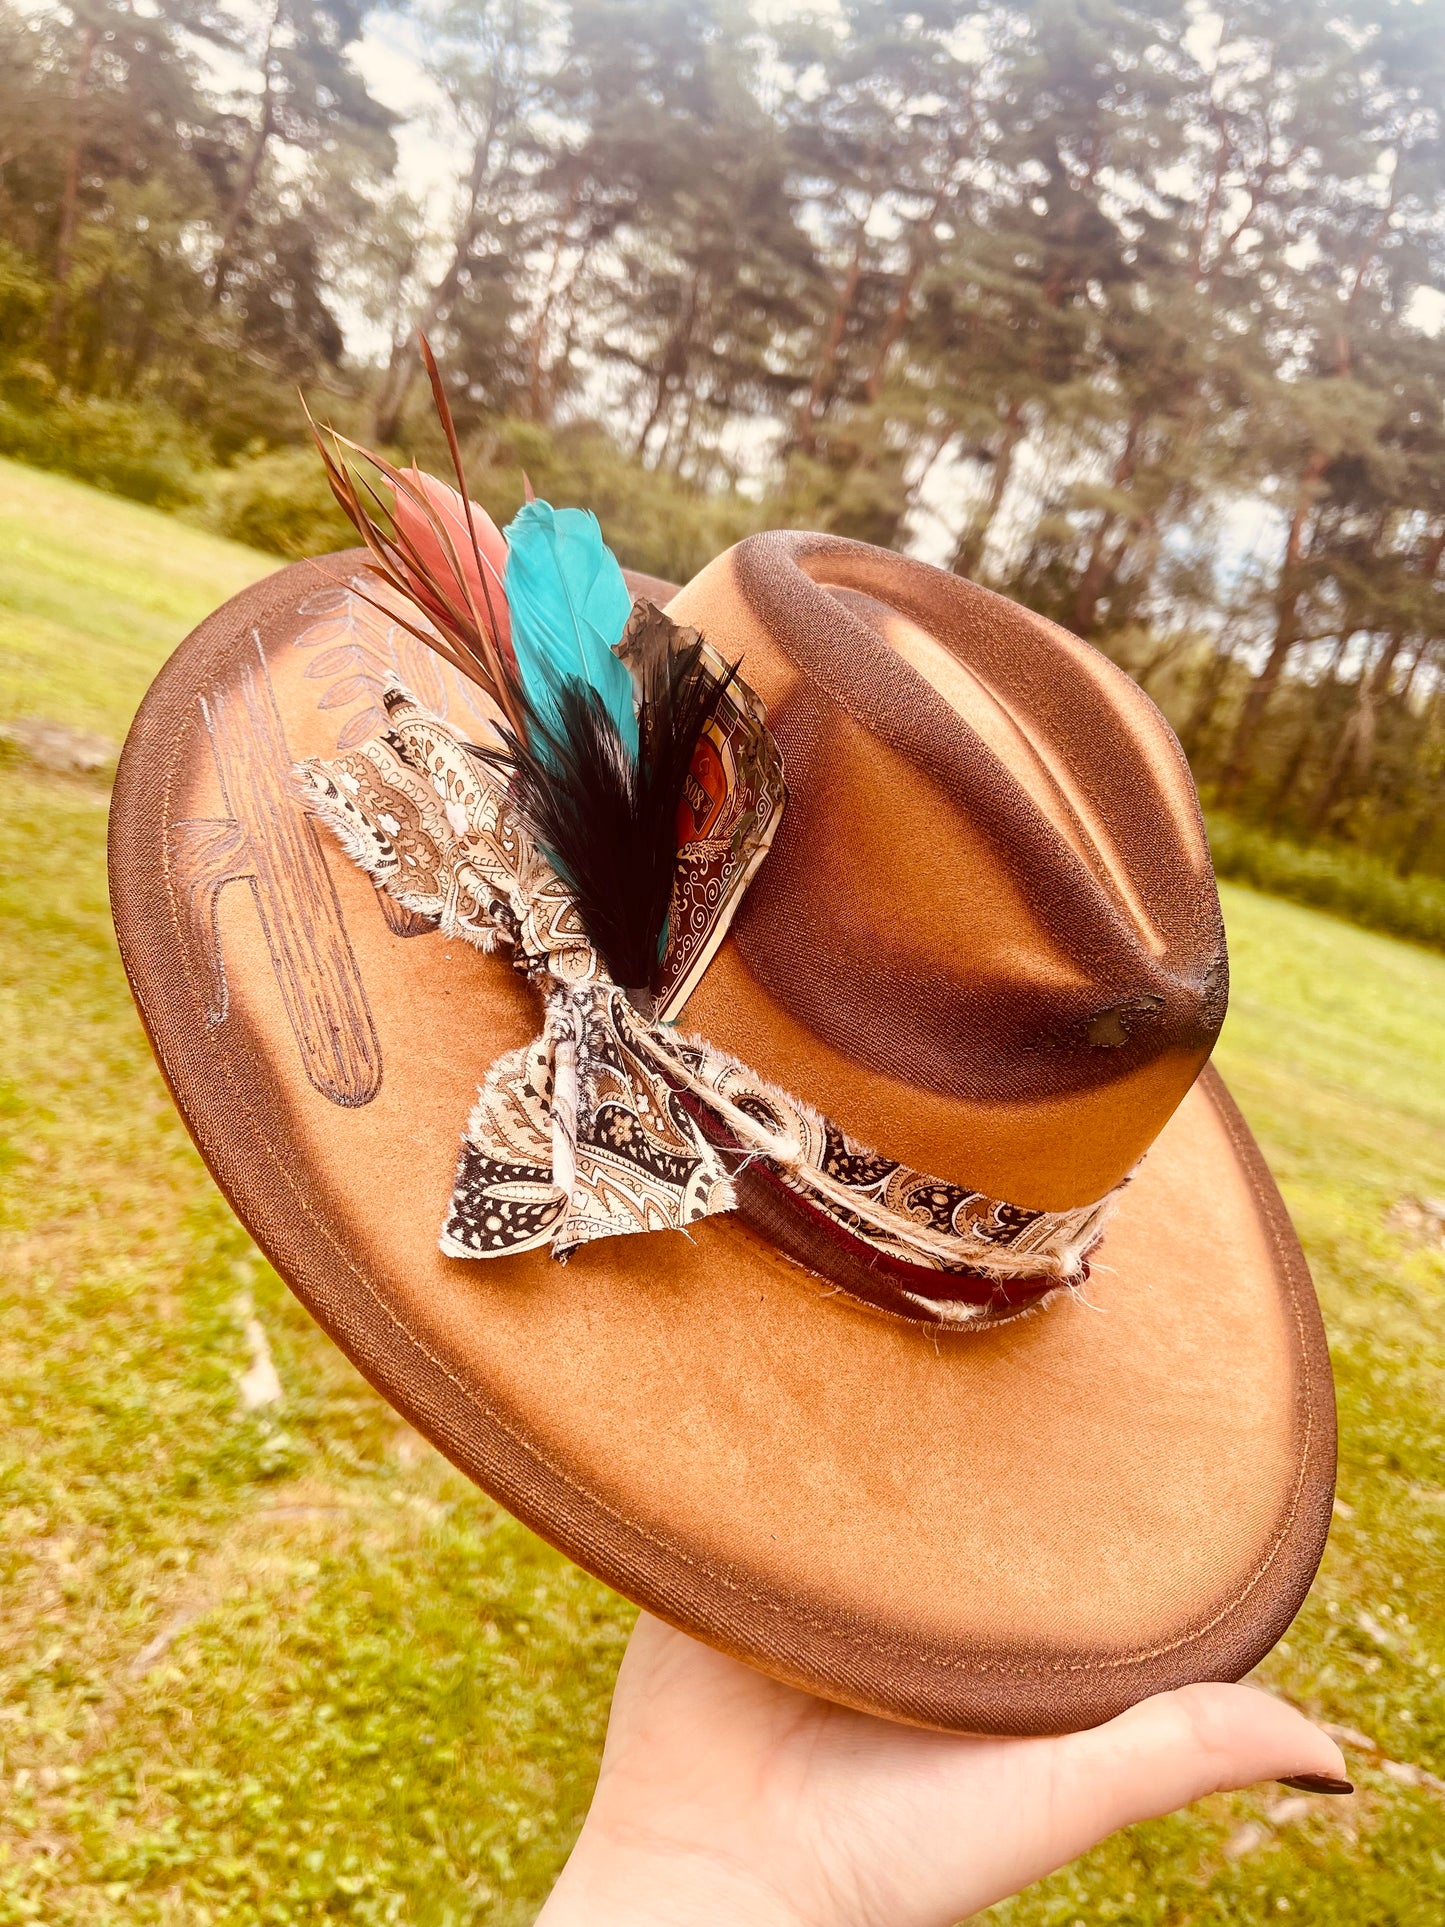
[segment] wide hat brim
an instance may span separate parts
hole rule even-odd
[[[1275,1185],[1222,1080],[1208,1071],[1185,1099],[1125,1193],[1082,1297],[979,1334],[929,1331],[862,1308],[723,1215],[682,1232],[608,1239],[559,1264],[544,1253],[477,1263],[443,1257],[436,1243],[476,1085],[495,1058],[538,1032],[541,1005],[507,961],[408,922],[298,807],[289,765],[361,740],[388,670],[456,719],[470,713],[458,679],[343,588],[360,555],[285,568],[220,609],[176,651],[147,696],[124,749],[111,816],[111,890],[123,958],[160,1066],[209,1169],[270,1261],[371,1383],[461,1469],[541,1535],[634,1602],[780,1679],[865,1711],[950,1730],[1021,1734],[1078,1729],[1174,1685],[1243,1676],[1284,1632],[1312,1581],[1328,1531],[1336,1456],[1329,1354],[1309,1276]]]

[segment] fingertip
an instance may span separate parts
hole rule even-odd
[[[1279,1784],[1304,1793],[1340,1796],[1352,1795],[1356,1789],[1348,1779],[1313,1773],[1307,1773],[1282,1777]]]
[[[1108,1809],[1108,1830],[1174,1811],[1214,1792],[1238,1790],[1270,1779],[1310,1779],[1312,1790],[1349,1786],[1343,1756],[1334,1742],[1295,1708],[1262,1690],[1233,1684],[1195,1684],[1142,1702],[1101,1727],[1066,1743],[1082,1785],[1092,1784],[1095,1798]]]

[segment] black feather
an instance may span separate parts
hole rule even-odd
[[[588,936],[613,981],[631,990],[650,990],[655,982],[673,889],[677,852],[677,818],[685,781],[699,741],[736,671],[719,676],[705,663],[701,637],[681,629],[654,607],[638,602],[625,641],[638,690],[638,752],[634,759],[596,689],[570,678],[560,686],[557,727],[546,727],[530,716],[527,742],[504,730],[505,751],[496,757],[508,770],[509,790],[520,816],[572,894]]]

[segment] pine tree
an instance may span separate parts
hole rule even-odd
[[[1445,68],[1445,16],[1436,0],[1402,11],[1381,0],[1361,0],[1353,12],[1321,25],[1306,0],[1289,7],[1268,12],[1261,26],[1273,60],[1269,100],[1285,151],[1270,178],[1272,201],[1255,206],[1251,218],[1272,234],[1265,285],[1273,310],[1262,322],[1275,372],[1271,398],[1261,413],[1275,450],[1286,536],[1273,588],[1268,646],[1240,710],[1219,784],[1225,801],[1238,801],[1252,775],[1255,742],[1265,713],[1306,631],[1308,597],[1330,571],[1325,505],[1341,467],[1376,464],[1391,405],[1370,348],[1384,334],[1409,331],[1407,301],[1433,248],[1445,199],[1445,172],[1441,166],[1441,105]]]
[[[485,402],[495,408],[515,386],[518,345],[514,323],[522,307],[527,248],[531,240],[536,175],[549,151],[538,124],[551,94],[564,26],[557,11],[544,0],[448,0],[428,22],[427,68],[446,105],[448,142],[465,158],[439,273],[403,279],[399,311],[393,319],[391,355],[372,400],[371,434],[383,444],[394,441],[418,367],[417,335],[437,336],[439,348],[457,348],[446,333],[468,336],[466,388],[478,387]]]

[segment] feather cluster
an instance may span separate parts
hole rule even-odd
[[[421,346],[459,487],[395,465],[332,431],[330,449],[311,422],[334,496],[365,541],[374,571],[426,619],[413,624],[388,607],[386,612],[487,692],[498,712],[502,748],[478,752],[505,769],[518,812],[572,895],[589,938],[613,981],[638,996],[653,989],[663,948],[676,868],[679,806],[698,744],[735,674],[709,668],[698,632],[682,629],[650,603],[633,603],[620,568],[591,513],[528,499],[504,534],[469,496],[455,427],[430,346]]]
[[[626,630],[625,646],[637,673],[635,748],[629,745],[602,688],[569,675],[558,686],[554,720],[537,724],[527,741],[507,732],[504,760],[511,794],[532,836],[546,853],[573,897],[585,929],[613,981],[635,993],[653,990],[665,938],[677,860],[677,820],[685,783],[703,731],[710,724],[735,671],[719,676],[705,662],[701,636],[681,628],[650,603],[638,601]]]

